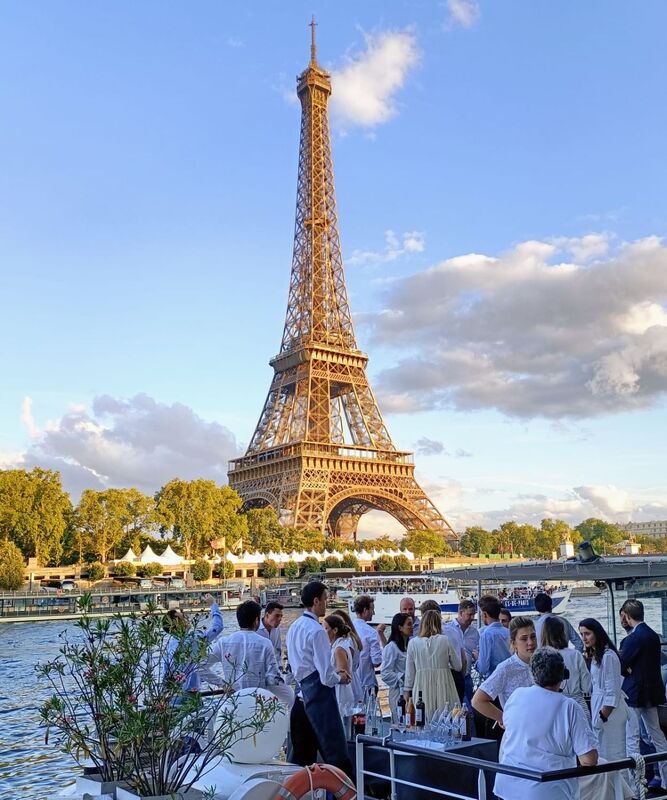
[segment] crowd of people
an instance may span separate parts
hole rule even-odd
[[[303,614],[288,628],[286,643],[289,676],[282,669],[281,604],[270,601],[263,611],[257,602],[246,601],[237,608],[239,631],[219,639],[222,623],[217,605],[211,604],[213,624],[203,635],[209,644],[207,661],[197,669],[196,686],[201,681],[238,689],[250,686],[267,689],[290,709],[289,760],[307,766],[321,757],[353,777],[343,723],[368,692],[377,688],[377,670],[387,688],[392,721],[398,723],[404,705],[421,696],[427,720],[439,709],[464,703],[474,716],[478,736],[500,740],[500,763],[545,771],[620,759],[640,751],[640,739],[660,752],[667,751],[667,742],[659,724],[657,707],[666,700],[661,671],[661,639],[645,622],[642,602],[628,599],[620,609],[620,623],[628,634],[617,649],[598,620],[583,618],[576,631],[568,621],[552,613],[551,597],[545,592],[534,597],[539,617],[511,616],[495,596],[461,600],[455,618],[444,623],[437,602],[427,601],[417,610],[413,598],[403,597],[390,626],[373,626],[374,600],[367,594],[355,598],[353,619],[344,610],[327,611],[327,586],[314,580],[302,589]],[[503,800],[569,798],[593,796],[622,800],[633,796],[620,773],[594,776],[590,780],[537,783],[498,773],[494,792]],[[663,761],[652,783],[667,788],[667,765]],[[483,627],[473,624],[478,613]],[[175,615],[169,624],[183,622]]]

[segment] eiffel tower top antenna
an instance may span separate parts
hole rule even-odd
[[[310,25],[311,29],[311,65],[317,65],[316,40],[316,33],[317,23],[313,14]]]

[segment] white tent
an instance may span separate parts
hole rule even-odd
[[[116,559],[116,563],[122,561],[133,562],[139,559],[138,558],[131,547],[130,547],[125,555],[121,559]]]
[[[160,563],[160,558],[155,554],[150,545],[147,545],[140,555],[139,559],[142,564],[155,562]]]
[[[184,561],[183,557],[174,552],[170,545],[168,545],[165,551],[156,559],[160,563],[167,566],[176,565],[181,565]]]

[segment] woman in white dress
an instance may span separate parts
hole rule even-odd
[[[601,757],[608,761],[618,760],[626,757],[626,723],[629,716],[622,685],[621,666],[617,651],[601,624],[593,618],[586,618],[579,623],[579,631],[591,664],[592,691],[591,702],[592,725],[598,737],[598,752]]]
[[[563,681],[561,689],[563,694],[572,698],[582,707],[590,721],[590,712],[586,698],[591,696],[592,688],[592,682],[591,675],[583,656],[579,651],[569,646],[565,627],[560,619],[554,616],[547,616],[542,625],[540,647],[549,646],[559,651],[564,661],[565,667],[570,676]]]
[[[322,623],[332,645],[331,656],[331,662],[336,671],[344,670],[352,675],[352,641],[350,635],[350,629],[341,617],[333,614],[326,617]],[[354,706],[355,699],[351,684],[337,684],[335,688],[339,711],[342,718],[350,715]]]
[[[413,630],[413,621],[410,615],[403,613],[397,613],[392,619],[390,636],[382,654],[381,671],[382,680],[388,688],[388,699],[393,723],[399,723],[398,702],[402,691],[405,678],[407,645]]]
[[[450,670],[460,671],[462,666],[461,654],[455,650],[448,637],[442,634],[442,620],[440,612],[429,610],[422,615],[418,638],[410,639],[407,650],[404,692],[407,702],[411,695],[416,705],[420,692],[425,706],[427,722],[436,709],[441,708],[447,704],[451,706],[459,702],[459,696]]]
[[[512,617],[509,625],[510,645],[513,654],[498,665],[491,675],[482,682],[472,698],[472,707],[484,716],[503,727],[503,710],[508,699],[517,688],[533,686],[533,679],[530,667],[530,660],[537,647],[534,623],[529,617]],[[494,701],[498,700],[500,708]]]
[[[337,609],[331,614],[341,617],[350,630],[350,637],[352,645],[352,668],[353,668],[351,685],[355,702],[364,700],[364,690],[362,686],[360,675],[360,659],[363,648],[363,643],[357,632],[351,619],[348,613],[341,609]]]

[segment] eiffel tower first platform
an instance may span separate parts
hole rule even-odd
[[[243,497],[245,508],[273,505],[283,524],[315,530],[340,539],[355,539],[359,518],[370,509],[385,510],[408,529],[433,529],[452,541],[458,538],[414,478],[413,454],[395,449],[365,373],[368,357],[357,347],[347,295],[339,235],[327,107],[331,89],[330,75],[316,62],[315,22],[312,23],[311,63],[297,79],[297,93],[302,106],[293,258],[285,325],[279,354],[270,363],[275,372],[262,413],[245,455],[229,463],[229,484]]]

